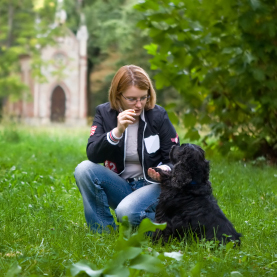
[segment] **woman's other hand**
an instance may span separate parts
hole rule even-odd
[[[153,168],[149,168],[148,171],[148,175],[154,180],[160,182],[161,180],[160,174],[154,169]],[[168,166],[164,165],[159,165],[161,166],[156,167],[164,171],[168,171],[169,170]]]

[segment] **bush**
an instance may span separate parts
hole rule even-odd
[[[145,15],[144,20],[139,22],[139,28],[148,29],[153,42],[145,47],[152,56],[151,68],[158,71],[155,77],[157,88],[172,86],[176,88],[185,99],[183,121],[188,130],[187,137],[197,139],[198,133],[208,126],[210,132],[204,138],[215,135],[219,140],[219,147],[223,153],[236,149],[244,151],[246,157],[251,158],[261,156],[277,160],[277,100],[276,96],[277,80],[277,20],[276,0],[260,0],[224,1],[195,1],[191,0],[181,1],[177,0],[173,1],[162,0],[158,1],[146,0],[135,7]]]

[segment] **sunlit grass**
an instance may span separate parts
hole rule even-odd
[[[86,225],[83,210],[82,199],[74,180],[73,172],[77,164],[86,158],[85,149],[89,132],[89,127],[85,129],[55,128],[12,127],[0,127],[0,276],[4,276],[16,262],[21,268],[21,276],[67,276],[67,267],[83,259],[94,264],[95,269],[104,267],[115,253],[114,248],[118,237],[117,233],[100,235],[90,233]],[[142,247],[144,252],[149,254],[175,251],[183,254],[183,259],[179,261],[170,258],[163,261],[164,270],[156,275],[142,271],[133,276],[242,276],[273,276],[277,274],[277,233],[276,229],[277,215],[277,172],[276,167],[261,166],[257,167],[239,160],[230,162],[209,152],[207,157],[211,162],[211,180],[215,197],[225,214],[233,223],[237,231],[243,234],[241,247],[236,249],[215,248],[213,244],[206,242],[173,242],[164,246],[160,245],[153,245],[150,241]]]

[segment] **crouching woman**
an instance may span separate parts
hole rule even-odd
[[[155,210],[160,192],[160,175],[151,167],[158,167],[164,170],[171,170],[172,166],[169,160],[169,151],[173,145],[179,144],[178,136],[164,109],[156,104],[156,94],[149,77],[143,69],[134,65],[127,65],[120,68],[113,78],[109,92],[109,102],[102,104],[97,107],[87,146],[87,154],[88,160],[81,163],[75,168],[75,179],[83,199],[85,217],[88,225],[93,231],[101,232],[109,226],[116,227],[110,208],[115,210],[119,222],[123,216],[127,216],[132,226],[136,226],[146,217],[154,221],[155,215]]]

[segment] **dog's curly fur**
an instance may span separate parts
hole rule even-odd
[[[205,151],[200,147],[193,144],[183,144],[180,146],[173,146],[170,152],[170,159],[174,166],[172,172],[159,171],[161,176],[161,192],[156,210],[156,216],[155,221],[158,223],[167,223],[166,229],[162,231],[156,231],[153,235],[153,240],[156,241],[161,238],[165,242],[174,237],[180,239],[191,232],[200,239],[205,238],[208,240],[217,239],[220,243],[232,240],[240,243],[241,234],[237,233],[230,221],[226,217],[221,210],[212,194],[211,184],[209,181],[209,170],[210,172],[209,162],[205,158]]]

